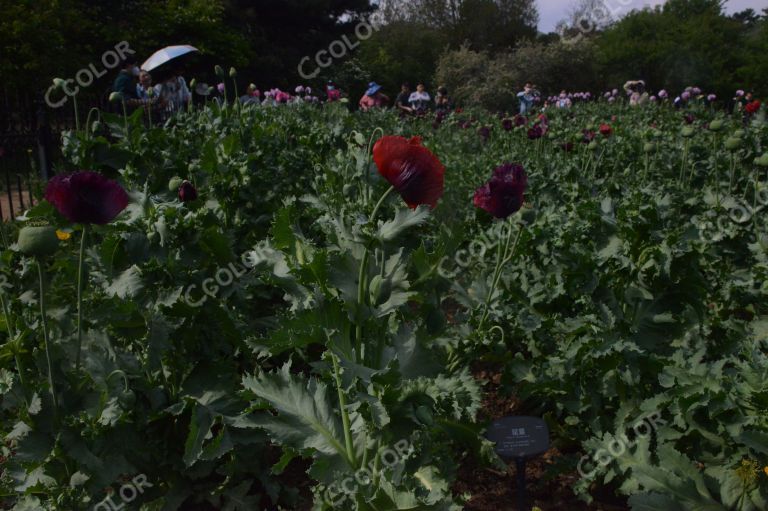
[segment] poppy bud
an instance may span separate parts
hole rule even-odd
[[[597,142],[593,140],[593,141],[589,143],[588,148],[588,149],[593,150],[597,148],[598,147],[598,143]]]
[[[724,125],[724,121],[720,119],[716,119],[711,122],[709,126],[710,131],[716,132],[720,131],[723,127]]]
[[[237,72],[235,68],[233,67],[231,67],[229,71],[229,76],[230,78],[234,78],[237,76]]]
[[[101,125],[100,121],[96,120],[97,121],[94,121],[91,128],[93,133],[98,133],[101,129]]]
[[[109,101],[115,103],[113,102],[118,102],[122,101],[123,97],[121,93],[119,92],[112,92],[109,96]]]
[[[734,131],[733,137],[740,138],[740,139],[744,137],[745,133],[745,131],[741,129]]]
[[[170,192],[177,192],[182,184],[183,183],[183,179],[179,176],[175,176],[170,179],[168,184],[168,188]]]
[[[654,143],[650,142],[651,143],[646,143],[643,148],[643,151],[646,153],[651,153],[655,151],[656,146]]]
[[[66,84],[64,80],[60,78],[54,78],[53,81],[54,86],[58,88],[63,88],[65,85]]]
[[[738,150],[741,146],[743,141],[739,138],[735,137],[729,137],[725,142],[725,147],[730,151],[734,151]]]
[[[221,78],[225,77],[225,74],[223,69],[220,65],[216,65],[214,69],[215,71],[216,76],[220,77]]]
[[[383,278],[379,275],[377,275],[371,280],[370,287],[370,295],[372,303],[377,306],[382,304],[389,299],[392,291],[392,282],[390,278]]]
[[[188,202],[193,201],[197,199],[197,192],[191,182],[184,180],[180,186],[178,190],[178,194],[179,198],[182,202]]]
[[[19,233],[18,244],[20,251],[25,255],[41,257],[53,254],[56,251],[59,241],[54,227],[49,225],[29,225],[22,228]]]
[[[681,131],[681,135],[685,138],[692,138],[695,132],[694,128],[690,126],[685,126]]]
[[[759,157],[755,159],[755,164],[762,167],[768,167],[768,153],[764,153]]]
[[[195,78],[193,78],[190,82],[189,86],[190,90],[194,90],[197,84],[197,82]]]
[[[415,410],[415,416],[418,420],[418,421],[427,426],[431,426],[434,422],[432,413],[430,409],[423,405],[419,405]]]

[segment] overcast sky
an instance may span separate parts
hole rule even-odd
[[[556,23],[566,17],[572,6],[579,2],[576,0],[537,0],[538,8],[540,17],[539,30],[546,33],[554,31]],[[651,6],[663,4],[665,0],[605,0],[605,4],[609,10],[616,9],[616,18],[620,17],[633,9],[637,9],[647,6]],[[726,8],[729,13],[736,12],[749,8],[753,8],[756,12],[761,12],[764,8],[768,8],[768,0],[729,0],[726,4]]]

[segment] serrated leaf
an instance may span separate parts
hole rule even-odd
[[[409,209],[399,209],[392,220],[386,222],[379,227],[377,237],[381,242],[389,242],[395,239],[408,229],[423,223],[429,218],[430,212],[428,207],[422,205],[413,210]]]

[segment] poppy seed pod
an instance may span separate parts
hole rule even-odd
[[[710,131],[716,132],[720,131],[723,127],[724,125],[724,121],[720,119],[716,119],[711,122],[709,126]]]
[[[182,177],[177,176],[173,176],[169,181],[168,186],[169,191],[174,193],[178,191],[183,181]]]
[[[20,230],[18,240],[19,250],[24,254],[30,256],[42,257],[50,255],[56,251],[59,241],[54,227],[49,225],[27,225]]]
[[[695,134],[695,130],[692,126],[687,126],[681,129],[681,135],[685,138],[691,138]]]
[[[763,153],[761,156],[755,159],[755,164],[761,167],[768,167],[768,153]]]
[[[734,137],[729,137],[725,142],[725,146],[727,150],[731,151],[735,151],[739,149],[740,148],[742,144],[742,140],[740,138]]]
[[[54,78],[53,81],[54,86],[58,88],[62,88],[64,87],[66,83],[63,79],[59,78]]]

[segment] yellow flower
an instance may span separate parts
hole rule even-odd
[[[68,232],[60,230],[56,230],[56,236],[57,236],[59,240],[64,241],[70,239],[71,235],[71,232]]]
[[[763,470],[766,475],[767,477],[768,475],[768,466],[765,466]]]

